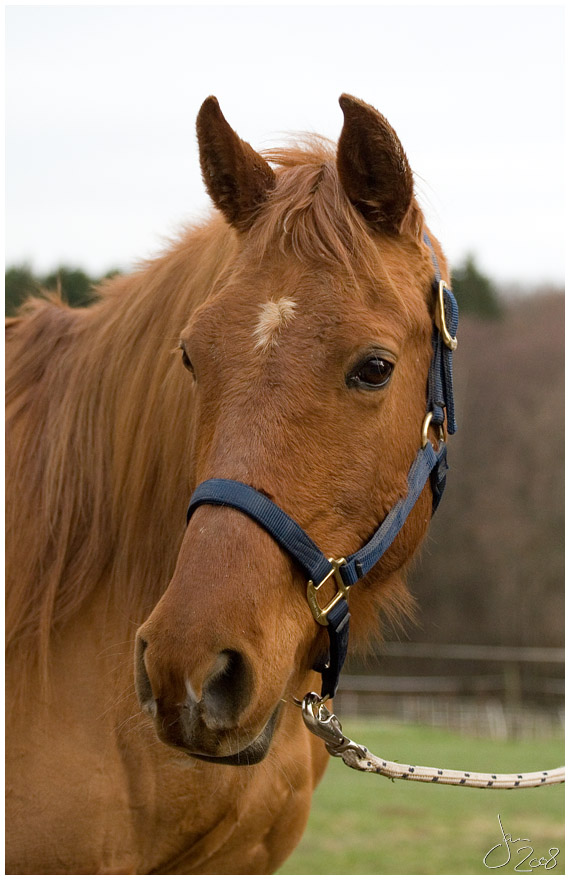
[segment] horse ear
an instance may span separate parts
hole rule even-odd
[[[413,199],[413,176],[402,146],[396,134],[385,118],[371,106],[351,96],[344,94],[338,99],[344,115],[344,123],[337,149],[337,167],[341,183],[350,201],[372,226],[391,232],[399,233]]]
[[[205,185],[212,200],[231,224],[241,229],[246,229],[251,225],[257,209],[275,184],[275,175],[268,163],[247,143],[239,138],[224,118],[216,98],[210,95],[203,103],[197,116],[197,132],[202,173]]]

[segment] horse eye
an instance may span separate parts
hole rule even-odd
[[[347,378],[347,385],[354,387],[361,387],[373,389],[384,387],[390,380],[393,370],[393,364],[384,357],[379,355],[374,355],[368,358],[349,374]]]
[[[192,364],[185,349],[180,345],[182,352],[182,362],[185,368],[194,375],[194,369]]]

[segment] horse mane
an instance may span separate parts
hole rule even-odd
[[[52,635],[81,610],[98,587],[108,586],[110,606],[119,600],[130,616],[142,622],[166,587],[173,572],[184,529],[184,514],[191,487],[189,424],[193,392],[179,363],[178,335],[229,264],[237,246],[237,235],[218,214],[204,224],[190,229],[159,258],[141,265],[133,274],[106,280],[97,290],[98,301],[86,308],[72,310],[57,295],[31,298],[7,324],[7,426],[13,437],[5,500],[13,518],[5,539],[15,577],[7,596],[7,645],[47,664]],[[266,158],[279,167],[279,183],[250,232],[251,248],[260,261],[273,245],[305,262],[342,266],[350,272],[358,260],[373,269],[373,247],[364,222],[343,193],[335,168],[334,144],[315,136],[282,150],[265,151]],[[423,220],[415,202],[408,221],[413,239]],[[393,607],[408,605],[402,592],[394,588]]]
[[[182,535],[189,484],[187,419],[192,395],[176,351],[180,333],[194,308],[206,294],[234,247],[230,231],[219,218],[205,228],[192,230],[165,255],[128,276],[112,278],[98,288],[98,301],[86,309],[71,309],[56,296],[30,299],[7,327],[7,442],[13,437],[6,499],[13,525],[8,524],[7,545],[16,575],[7,592],[7,646],[25,643],[33,655],[38,646],[46,657],[51,633],[74,615],[102,581],[119,585],[128,607],[148,611],[168,582]]]

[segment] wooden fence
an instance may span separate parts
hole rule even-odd
[[[339,692],[335,700],[335,709],[341,717],[353,715],[384,717],[448,727],[470,733],[501,738],[524,736],[548,736],[562,733],[564,721],[563,703],[564,691],[564,648],[397,643],[384,643],[371,674],[346,674],[342,676]],[[378,674],[383,667],[387,667],[386,673]],[[402,669],[404,674],[393,672]]]

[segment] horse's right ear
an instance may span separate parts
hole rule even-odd
[[[344,93],[339,100],[344,116],[344,123],[337,149],[337,167],[341,183],[349,199],[371,226],[398,234],[413,200],[413,176],[402,146],[396,134],[388,122],[375,108]]]
[[[203,103],[197,118],[197,132],[202,173],[205,185],[214,203],[225,216],[229,223],[242,230],[247,229],[253,221],[256,211],[266,198],[268,193],[275,186],[275,174],[267,162],[246,142],[240,139],[224,118],[216,98],[210,95]]]

